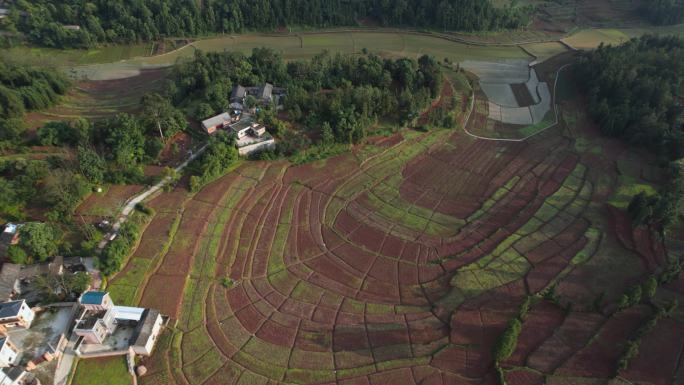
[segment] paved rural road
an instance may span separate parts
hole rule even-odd
[[[61,356],[59,357],[57,367],[55,371],[54,380],[54,385],[66,385],[68,381],[71,371],[75,357],[75,353],[73,349],[78,338],[74,333],[70,338]]]
[[[110,238],[117,233],[121,226],[128,218],[128,217],[135,208],[136,204],[140,203],[155,193],[171,181],[171,177],[166,177],[143,192],[129,200],[126,204],[113,225],[111,230],[100,243],[98,246],[100,250],[104,248],[109,241]],[[195,159],[205,151],[207,144],[205,144],[180,165],[175,168],[176,173],[182,171],[189,163]]]

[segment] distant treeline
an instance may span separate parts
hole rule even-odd
[[[648,20],[657,25],[670,25],[680,23],[684,20],[684,0],[647,0],[642,5],[641,10]]]
[[[69,82],[64,75],[54,70],[46,68],[35,68],[4,63],[0,60],[0,121],[5,119],[21,117],[27,111],[45,108],[54,104],[62,94],[66,92],[69,86]]]
[[[13,27],[24,33],[34,43],[51,47],[87,47],[103,42],[114,42],[118,43],[153,40],[162,37],[198,36],[213,33],[236,33],[252,30],[265,31],[287,26],[328,27],[357,25],[361,19],[371,19],[385,26],[405,26],[446,30],[463,30],[467,31],[509,29],[517,28],[529,24],[532,7],[509,7],[498,9],[493,6],[490,0],[380,0],[333,1],[325,0],[206,0],[202,2],[183,0],[24,0],[14,3],[9,19]],[[63,27],[79,25],[79,29]]]
[[[684,77],[684,40],[674,37],[663,37],[645,36],[618,46],[601,46],[595,50],[584,54],[577,67],[578,76],[589,97],[589,111],[600,124],[602,130],[606,135],[624,138],[636,145],[648,147],[665,158],[671,160],[684,157],[684,133],[682,126],[681,88]]]

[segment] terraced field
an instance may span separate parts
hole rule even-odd
[[[134,74],[121,79],[105,80],[78,80],[75,85],[63,99],[59,105],[40,112],[33,112],[28,115],[28,120],[33,127],[37,127],[46,121],[59,120],[69,120],[78,117],[83,117],[89,119],[95,119],[112,116],[118,113],[131,113],[139,111],[141,98],[144,94],[160,90],[168,69],[149,69],[140,71],[136,69]]]
[[[624,148],[582,127],[560,125],[522,143],[476,140],[459,131],[438,130],[425,133],[409,131],[356,148],[352,153],[316,163],[294,166],[286,162],[247,162],[192,197],[180,187],[149,202],[157,212],[125,270],[114,278],[110,286],[116,302],[156,307],[172,317],[175,325],[163,335],[153,356],[144,362],[150,373],[139,380],[144,384],[258,384],[281,383],[398,384],[496,384],[492,348],[527,296],[534,297],[514,354],[501,364],[509,384],[574,383],[612,377],[627,337],[636,331],[652,311],[644,304],[613,314],[614,305],[626,288],[666,262],[658,242],[624,226],[624,212],[606,206],[620,180],[615,160],[624,158]],[[624,378],[671,379],[678,367],[677,356],[665,357],[667,371],[655,373],[647,369],[649,357],[638,356]],[[681,321],[667,318],[666,329],[684,333]],[[662,332],[655,329],[647,344],[656,346]],[[673,351],[683,348],[680,343],[669,347]],[[579,146],[590,140],[593,146]]]

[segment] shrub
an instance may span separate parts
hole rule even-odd
[[[643,298],[652,299],[655,295],[657,290],[658,284],[657,280],[654,276],[650,276],[642,285]]]
[[[638,341],[629,341],[627,347],[625,351],[618,361],[618,370],[624,370],[628,368],[630,361],[638,355],[639,343]]]
[[[507,327],[503,334],[502,334],[494,347],[493,353],[496,361],[499,362],[503,361],[510,357],[513,352],[514,352],[517,345],[517,340],[522,328],[522,324],[520,320],[515,318],[509,322]]]
[[[629,307],[630,303],[630,299],[628,295],[624,294],[620,297],[620,298],[617,304],[618,311],[626,308]]]
[[[153,209],[141,202],[135,205],[135,209],[140,212],[146,215],[153,215],[154,212]]]
[[[28,256],[22,248],[17,245],[13,245],[8,248],[7,253],[8,258],[12,263],[17,264],[24,264],[28,263]]]
[[[522,322],[526,317],[530,307],[532,300],[532,296],[527,296],[523,302],[520,306],[519,311],[518,317]]]
[[[640,285],[636,285],[630,289],[628,294],[630,306],[632,306],[636,305],[640,303],[642,298],[642,288]]]
[[[497,364],[495,369],[496,371],[497,380],[499,385],[507,385],[507,383],[505,379],[505,374],[502,368],[498,365]]]
[[[101,254],[98,260],[99,268],[104,275],[108,276],[119,271],[122,267],[125,260],[139,236],[140,230],[139,226],[130,220],[121,224],[117,237],[106,245]]]

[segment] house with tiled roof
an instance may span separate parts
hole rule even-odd
[[[9,329],[17,328],[21,327],[26,329],[30,328],[32,322],[35,316],[34,312],[27,304],[25,300],[24,299],[0,303],[0,332],[5,332]]]

